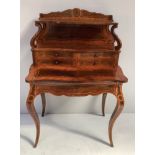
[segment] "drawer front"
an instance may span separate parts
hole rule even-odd
[[[98,67],[96,66],[110,67],[115,68],[117,66],[118,58],[118,54],[105,52],[107,53],[101,52],[93,52],[91,53],[81,53],[80,56],[80,61],[79,59],[80,63],[79,61],[80,66],[93,66],[96,67],[94,66]]]
[[[35,64],[42,65],[40,64],[45,64],[59,66],[68,66],[72,67],[77,68],[77,69],[82,68],[83,71],[86,66],[86,71],[88,67],[92,68],[91,67],[95,69],[99,68],[102,69],[109,68],[113,70],[117,67],[118,63],[118,57],[119,53],[109,52],[84,52],[86,51],[77,52],[57,51],[43,51],[35,52],[34,50],[34,60]]]
[[[59,65],[66,66],[64,65],[68,66],[73,65],[73,53],[65,52],[45,51],[42,51],[38,52],[34,52],[34,59],[35,63],[39,65],[40,64]]]

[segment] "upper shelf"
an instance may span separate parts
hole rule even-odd
[[[99,25],[105,25],[114,24],[112,15],[105,15],[100,13],[85,11],[87,10],[81,10],[77,8],[73,8],[75,9],[70,9],[60,12],[53,12],[46,14],[40,13],[40,17],[38,21],[41,22],[51,22],[59,24],[59,23],[70,24],[82,24]]]

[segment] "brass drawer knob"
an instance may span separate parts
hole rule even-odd
[[[55,53],[56,58],[58,56],[60,55],[57,53]]]
[[[59,60],[58,62],[56,59],[55,64],[59,64]]]

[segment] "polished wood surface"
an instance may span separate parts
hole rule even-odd
[[[122,44],[120,40],[114,31],[118,27],[118,23],[113,22],[113,18],[112,15],[105,15],[76,8],[74,9],[70,9],[60,12],[53,12],[46,14],[41,13],[39,19],[34,23],[38,28],[38,32],[33,36],[30,43],[32,50],[33,63],[30,68],[28,76],[27,75],[26,80],[30,85],[30,90],[27,99],[27,107],[36,125],[36,138],[34,146],[35,148],[38,144],[40,132],[40,122],[34,106],[34,99],[37,95],[41,95],[42,103],[42,116],[44,116],[46,104],[45,93],[51,93],[55,95],[78,96],[96,95],[103,94],[102,103],[102,112],[105,116],[105,100],[108,92],[115,95],[117,99],[116,107],[111,117],[109,124],[109,135],[110,145],[113,146],[112,135],[112,130],[114,123],[124,107],[124,100],[122,90],[122,84],[128,80],[123,73],[122,70],[118,64],[119,55]]]

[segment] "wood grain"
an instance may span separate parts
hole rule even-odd
[[[32,52],[33,62],[29,70],[29,74],[26,78],[26,82],[30,83],[30,89],[27,100],[27,107],[36,125],[36,138],[34,146],[35,148],[38,144],[40,132],[40,126],[39,119],[34,106],[34,99],[37,95],[41,95],[42,103],[42,116],[44,116],[46,104],[45,93],[50,93],[55,95],[78,96],[96,95],[103,94],[102,103],[102,112],[104,116],[105,100],[107,93],[113,94],[117,99],[116,107],[111,117],[109,124],[109,138],[111,146],[113,146],[112,135],[112,130],[114,123],[124,107],[124,100],[122,90],[122,84],[128,81],[121,68],[118,64],[119,56],[122,45],[121,41],[114,31],[118,26],[118,23],[113,22],[113,18],[112,15],[105,15],[100,13],[90,12],[86,10],[81,10],[77,8],[73,9],[70,9],[60,12],[40,13],[39,19],[35,21],[35,24],[38,28],[38,30],[32,38],[30,42]]]

